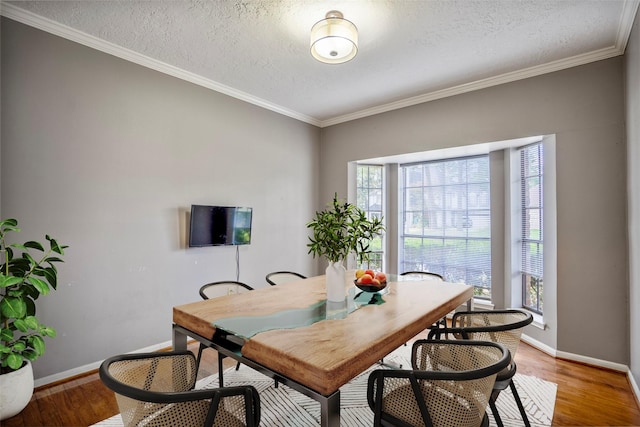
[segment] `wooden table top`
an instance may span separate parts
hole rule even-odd
[[[243,356],[327,396],[442,317],[473,297],[472,286],[430,280],[391,282],[387,285],[388,293],[383,296],[384,304],[361,307],[342,319],[320,321],[307,326],[290,329],[280,329],[261,332],[247,340],[242,348]],[[214,334],[216,320],[240,316],[252,316],[267,315],[290,309],[306,308],[326,299],[325,280],[324,275],[284,284],[257,289],[250,292],[201,301],[174,307],[173,312],[173,322],[209,340]],[[352,282],[344,285],[353,287]]]

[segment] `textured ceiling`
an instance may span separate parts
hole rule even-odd
[[[79,42],[319,126],[324,126],[449,95],[623,54],[639,0],[474,0],[386,1],[381,0],[321,1],[267,0],[223,1],[188,0],[180,1],[132,1],[17,1],[2,3],[2,15]],[[331,9],[338,9],[359,29],[359,50],[355,60],[339,65],[329,65],[314,61],[309,52],[309,29]]]

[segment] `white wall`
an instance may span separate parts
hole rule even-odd
[[[16,217],[23,229],[19,240],[42,239],[47,232],[69,247],[61,269],[59,290],[37,301],[43,322],[57,329],[58,337],[47,341],[47,353],[34,364],[36,379],[102,360],[106,357],[171,340],[172,306],[198,300],[198,287],[210,281],[236,278],[235,247],[185,249],[186,213],[192,203],[251,206],[254,210],[252,244],[240,248],[240,280],[256,287],[267,286],[263,276],[274,270],[288,269],[314,274],[315,263],[307,253],[307,223],[316,211],[320,129],[113,57],[2,18],[2,74],[1,217]]]
[[[624,134],[623,70],[621,57],[608,60],[385,113],[323,129],[321,152],[320,200],[329,200],[334,191],[345,196],[347,163],[358,160],[540,135],[556,135],[557,215],[558,252],[557,299],[558,315],[556,327],[535,338],[555,348],[557,336],[557,350],[629,365],[629,333],[626,207],[626,154]]]
[[[640,386],[640,11],[637,11],[634,25],[626,51],[625,66],[626,118],[627,150],[627,171],[628,199],[629,259],[630,293],[629,297],[630,319],[630,339],[631,369],[636,385]]]

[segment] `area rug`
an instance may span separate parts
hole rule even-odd
[[[275,388],[273,380],[242,364],[240,369],[231,368],[226,371],[224,376],[225,386],[250,384],[256,387],[260,394],[262,414],[260,425],[266,427],[307,427],[319,425],[320,415],[319,403],[284,385]],[[528,415],[532,427],[550,426],[553,416],[557,385],[534,377],[517,374],[514,378],[516,386]],[[368,406],[366,397],[368,374],[375,369],[381,369],[380,365],[376,364],[341,388],[341,427],[370,427],[373,423],[373,414]],[[522,420],[510,390],[501,393],[497,401],[498,410],[505,426],[510,427],[523,426]],[[400,363],[404,367],[410,367],[411,346],[402,346],[385,358],[385,362]],[[123,423],[119,414],[94,425],[102,427],[121,427]],[[198,381],[197,388],[206,388],[217,387],[218,382],[217,374]],[[495,426],[494,418],[490,415],[491,426]]]

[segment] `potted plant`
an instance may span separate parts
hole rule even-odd
[[[28,403],[33,392],[34,383],[31,363],[43,354],[45,350],[44,337],[56,337],[56,331],[52,328],[41,324],[36,315],[35,300],[41,295],[45,295],[57,287],[57,270],[54,263],[63,262],[56,254],[63,255],[65,246],[60,246],[56,240],[47,235],[48,249],[37,241],[28,241],[23,244],[14,243],[10,244],[5,240],[9,232],[19,232],[18,223],[15,219],[0,220],[0,419],[6,419],[19,413]],[[32,255],[33,251],[39,254]]]
[[[313,230],[313,236],[309,237],[310,243],[308,243],[309,251],[313,256],[322,256],[328,260],[329,264],[326,271],[327,293],[327,300],[334,302],[345,301],[345,268],[343,263],[349,254],[354,254],[359,262],[367,261],[370,251],[370,243],[373,238],[381,234],[384,230],[382,219],[378,217],[368,218],[365,212],[353,204],[339,201],[336,193],[333,200],[324,211],[316,212],[315,218],[306,225]]]

